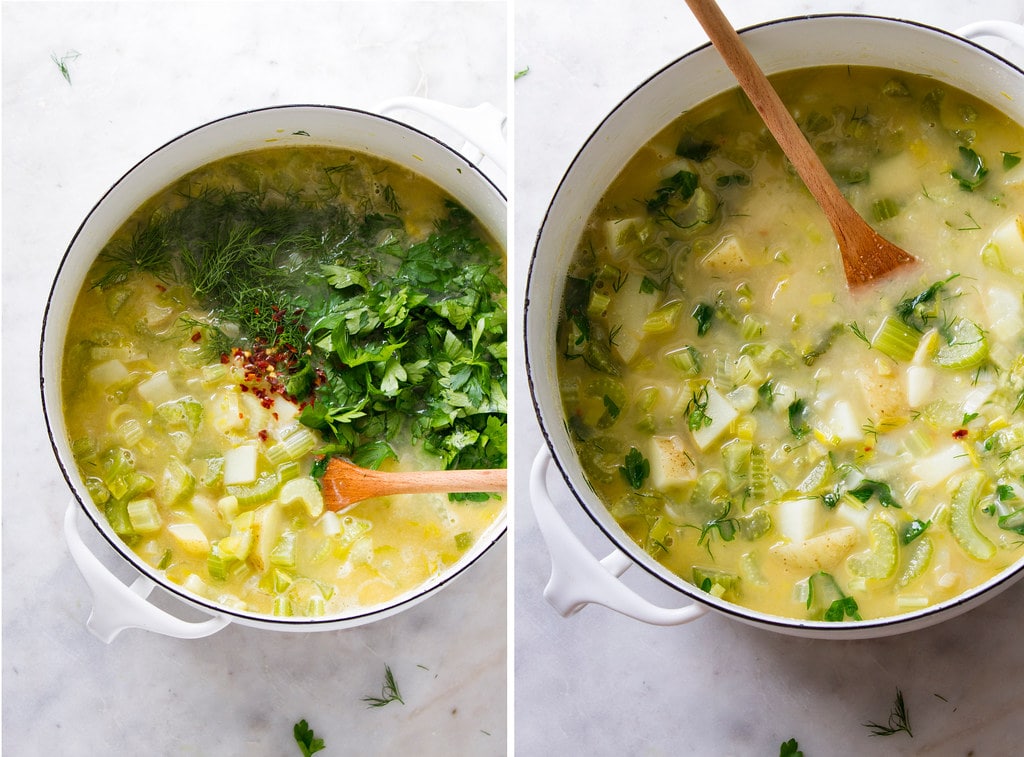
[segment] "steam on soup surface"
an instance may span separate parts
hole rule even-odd
[[[922,259],[909,273],[850,295],[828,224],[742,94],[729,91],[682,115],[635,155],[594,209],[569,269],[559,330],[560,388],[569,430],[588,480],[625,531],[654,558],[709,593],[760,611],[787,617],[838,620],[889,616],[939,603],[995,575],[1024,554],[1024,298],[1024,131],[994,108],[937,81],[879,69],[841,67],[790,72],[774,79],[788,105],[848,198],[883,234]]]
[[[66,344],[63,371],[64,411],[76,461],[96,505],[137,554],[176,583],[224,605],[259,613],[316,617],[383,602],[424,582],[458,560],[497,517],[503,506],[499,496],[398,496],[367,501],[340,513],[325,511],[318,480],[328,455],[341,454],[368,468],[419,469],[505,466],[505,294],[503,253],[469,214],[421,176],[369,155],[319,147],[266,149],[222,159],[187,175],[140,207],[103,249],[77,299]]]

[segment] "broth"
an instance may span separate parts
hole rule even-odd
[[[589,483],[628,535],[670,570],[724,600],[783,617],[837,620],[892,616],[942,602],[992,577],[1021,557],[1024,529],[1024,312],[1024,130],[996,109],[938,81],[877,68],[830,67],[788,72],[772,80],[845,195],[884,236],[921,258],[917,267],[854,296],[847,290],[835,241],[826,221],[742,93],[730,90],[681,115],[636,153],[594,208],[569,268],[558,335],[560,390],[569,430]]]

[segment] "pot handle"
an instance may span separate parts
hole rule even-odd
[[[531,503],[551,558],[552,566],[550,579],[544,591],[545,598],[564,618],[573,615],[588,604],[598,604],[639,621],[660,626],[681,625],[703,617],[708,608],[697,603],[678,608],[662,608],[639,596],[618,579],[633,562],[624,552],[617,549],[601,560],[596,559],[583,545],[557,512],[547,490],[546,478],[552,459],[546,447],[542,447],[535,459],[531,471],[530,485]]]
[[[1006,40],[1024,51],[1024,26],[1014,22],[999,20],[983,20],[966,25],[956,31],[959,36],[972,40],[982,37],[996,37]]]
[[[71,555],[92,593],[93,606],[86,625],[90,632],[106,643],[110,644],[120,632],[128,628],[138,628],[182,639],[202,638],[219,631],[230,622],[227,617],[217,615],[205,621],[195,622],[180,619],[146,601],[156,584],[143,574],[126,586],[109,571],[83,541],[78,529],[79,508],[76,501],[71,501],[64,519],[64,534]]]
[[[459,107],[424,98],[409,96],[389,99],[377,105],[377,111],[383,115],[395,110],[410,110],[429,117],[453,130],[466,140],[473,149],[468,151],[465,146],[462,151],[466,158],[478,166],[485,157],[494,162],[502,172],[506,172],[506,142],[503,130],[506,120],[505,114],[487,102],[473,108]]]

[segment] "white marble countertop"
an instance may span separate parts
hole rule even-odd
[[[594,605],[565,620],[541,596],[550,573],[550,561],[527,498],[529,467],[542,442],[522,375],[517,381],[515,572],[515,736],[518,755],[778,755],[780,743],[794,736],[806,755],[1004,755],[1020,753],[1019,720],[1024,707],[1024,651],[1019,638],[1024,616],[1024,582],[964,616],[923,631],[880,640],[843,642],[805,640],[762,631],[712,613],[689,625],[663,628],[645,625]],[[542,215],[568,164],[601,119],[646,77],[707,40],[680,0],[654,0],[645,3],[515,0],[514,68],[529,71],[514,83],[516,114],[515,246],[520,288]],[[725,13],[740,27],[776,18],[839,11],[896,16],[951,30],[984,18],[1024,21],[1024,8],[1018,0],[926,0],[880,1],[719,0]],[[585,545],[601,558],[613,547],[571,497],[561,480],[551,477],[548,486],[560,510]],[[887,720],[897,687],[904,693],[914,736],[872,737],[862,723]],[[636,568],[626,573],[626,583],[656,603],[671,607],[685,605],[685,599]]]
[[[469,108],[486,101],[506,110],[511,78],[507,75],[506,6],[502,2],[248,3],[3,3],[3,753],[11,755],[299,755],[291,727],[303,717],[326,743],[324,754],[500,755],[507,752],[507,537],[449,587],[405,613],[356,629],[298,634],[231,626],[208,638],[184,641],[130,629],[106,646],[84,626],[91,607],[86,585],[68,555],[60,525],[71,497],[47,441],[37,386],[38,345],[43,308],[57,265],[79,224],[102,193],[141,157],[186,130],[220,116],[276,103],[326,103],[368,109],[387,98],[414,94]],[[391,666],[406,703],[369,710],[361,697],[380,693],[385,665]],[[86,539],[123,579],[132,575],[104,542],[87,532]],[[51,55],[66,62],[71,82],[65,81]]]

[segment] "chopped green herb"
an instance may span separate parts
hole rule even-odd
[[[690,135],[684,135],[678,144],[676,150],[677,155],[688,159],[698,163],[704,162],[718,149],[718,145],[710,141],[697,139]]]
[[[640,489],[650,473],[650,463],[636,447],[632,447],[625,457],[624,464],[618,468],[625,481],[634,489]]]
[[[919,519],[914,519],[904,527],[901,539],[903,544],[909,544],[922,535],[931,524],[931,520],[923,521]]]
[[[767,408],[771,408],[774,401],[774,386],[772,380],[768,380],[759,386],[757,392],[759,405],[760,404]]]
[[[698,336],[702,336],[706,335],[710,328],[715,310],[712,306],[706,303],[701,303],[696,306],[691,315],[697,321],[697,330]]]
[[[780,750],[779,757],[804,757],[803,752],[798,747],[798,743],[795,738],[790,738],[788,741],[784,742],[780,745]]]
[[[692,198],[699,184],[699,178],[697,174],[687,171],[681,170],[661,183],[653,198],[647,201],[648,210],[655,211],[664,209],[672,200],[677,198],[687,202]]]
[[[789,427],[792,434],[799,439],[804,437],[810,430],[807,418],[807,409],[805,401],[799,398],[789,405],[788,410]]]
[[[1005,484],[1001,484],[996,487],[996,494],[999,501],[1004,502],[1016,498],[1016,494],[1012,486]]]
[[[881,724],[874,722],[863,723],[863,725],[871,730],[871,735],[886,736],[893,735],[902,731],[912,738],[912,734],[909,717],[901,690],[897,688],[895,699],[886,724]]]
[[[877,497],[881,505],[885,507],[901,508],[900,504],[896,501],[888,484],[879,481],[868,479],[864,479],[858,487],[851,489],[848,493],[862,503],[868,502],[873,496]]]
[[[1004,170],[1009,170],[1019,164],[1022,158],[1019,152],[1004,152],[1002,154],[1002,164]]]
[[[684,411],[687,418],[688,427],[692,432],[704,427],[710,426],[714,420],[706,413],[709,400],[709,395],[706,382],[700,389],[694,392]]]
[[[982,185],[988,173],[983,158],[972,149],[960,145],[959,150],[961,162],[960,166],[949,173],[965,191],[973,191]]]
[[[903,322],[919,331],[924,331],[927,327],[929,321],[938,316],[938,310],[936,300],[939,293],[948,283],[960,275],[954,274],[947,279],[933,283],[927,288],[915,296],[906,298],[900,301],[895,308],[895,313]]]
[[[607,394],[603,396],[603,403],[610,417],[613,419],[617,418],[621,411],[621,409]]]
[[[302,719],[293,726],[293,735],[303,757],[311,757],[311,755],[324,749],[325,745],[323,739],[316,737],[315,733],[308,725],[306,720]]]
[[[871,347],[871,341],[856,322],[852,322],[848,324],[848,326],[854,335],[870,347]]]
[[[396,701],[404,705],[404,701],[402,698],[390,667],[386,664],[385,669],[385,675],[380,697],[372,696],[367,696],[363,697],[363,701],[368,703],[368,707],[381,707]]]
[[[70,74],[69,63],[76,60],[80,57],[80,53],[71,49],[59,58],[55,53],[51,53],[51,59],[58,68],[61,75],[70,86],[72,82]]]
[[[530,71],[529,65],[526,67],[515,72],[514,77],[514,82],[522,78],[527,75]]]

